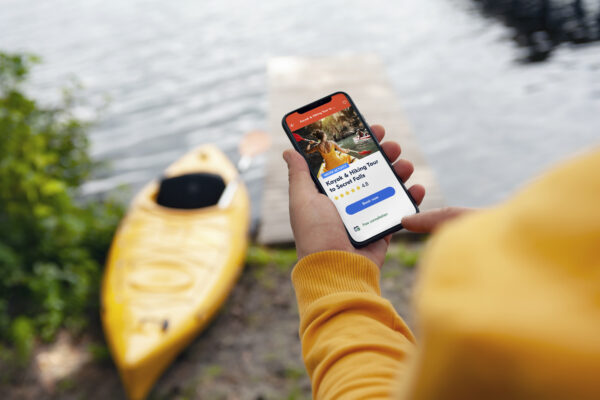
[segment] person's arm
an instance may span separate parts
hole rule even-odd
[[[415,342],[412,333],[387,300],[381,297],[379,285],[379,268],[366,257],[342,251],[327,251],[309,255],[303,258],[294,269],[292,277],[297,296],[300,318],[300,334],[303,357],[312,383],[313,399],[335,399],[339,398],[362,399],[388,398],[401,375],[409,354],[414,348]]]
[[[319,149],[317,149],[318,143],[312,143],[308,145],[307,148],[305,152],[306,154],[310,154],[315,152]]]
[[[341,148],[337,143],[333,142],[332,142],[335,148],[339,151],[344,153],[348,153],[348,150],[346,149]]]
[[[388,301],[382,298],[379,291],[379,268],[383,263],[390,237],[378,241],[362,249],[355,249],[350,243],[341,220],[333,203],[325,196],[319,193],[310,177],[307,164],[297,152],[289,150],[283,154],[289,166],[290,184],[290,216],[300,260],[293,272],[292,277],[297,297],[300,315],[300,335],[302,342],[304,360],[313,385],[313,395],[314,399],[345,398],[384,398],[389,397],[414,345],[414,339],[410,331]],[[391,161],[397,160],[401,148],[395,143],[389,142],[381,145]],[[396,172],[403,180],[407,180],[413,169],[409,162],[395,163]],[[409,189],[414,199],[420,204],[424,196],[423,186],[415,185]],[[381,126],[374,126],[373,130],[380,140],[385,133]]]

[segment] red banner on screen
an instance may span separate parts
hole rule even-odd
[[[287,116],[285,121],[292,132],[318,121],[323,118],[346,108],[350,107],[350,103],[344,94],[336,94],[332,96],[331,101],[314,109],[302,114],[296,112]]]

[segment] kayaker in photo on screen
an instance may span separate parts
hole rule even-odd
[[[309,125],[303,127],[293,132],[293,136],[300,149],[306,156],[310,169],[318,178],[323,173],[345,164],[350,164],[366,156],[378,151],[377,146],[353,109],[349,107],[325,117]]]
[[[320,173],[328,171],[337,167],[345,163],[352,163],[357,159],[348,154],[349,150],[342,148],[334,141],[328,139],[326,133],[319,129],[315,134],[319,141],[315,142],[309,144],[306,150],[307,155],[317,152],[319,153],[323,160],[324,165]]]

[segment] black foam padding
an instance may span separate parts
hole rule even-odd
[[[196,209],[216,205],[226,186],[224,181],[221,176],[215,174],[203,173],[192,173],[169,178],[165,178],[161,180],[158,194],[156,200],[159,205],[166,207],[180,209]]]

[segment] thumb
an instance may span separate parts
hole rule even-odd
[[[317,192],[316,187],[311,177],[308,165],[304,158],[296,151],[291,149],[289,149],[283,152],[283,157],[288,166],[289,186],[289,190],[290,200],[301,197]]]

